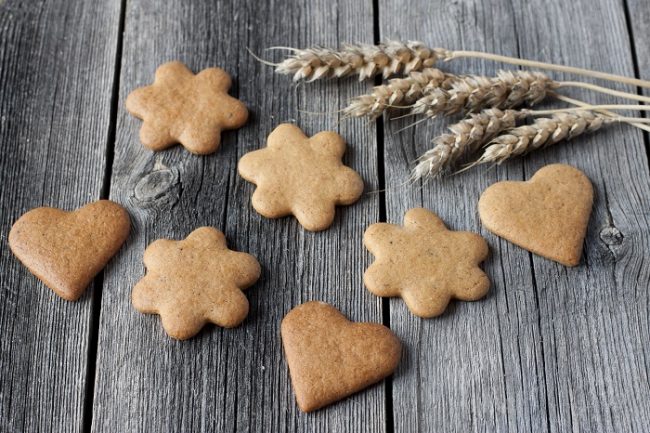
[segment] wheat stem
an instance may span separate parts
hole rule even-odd
[[[636,125],[636,123],[645,123],[650,124],[650,118],[635,117],[621,116],[615,116],[611,119],[618,122],[625,123],[632,125]]]
[[[581,111],[588,110],[592,111],[609,110],[625,110],[646,111],[650,111],[650,106],[642,105],[607,104],[598,104],[596,105],[586,104],[579,107],[574,107],[557,109],[541,110],[521,110],[527,112],[531,116],[546,116],[558,113]]]
[[[636,100],[644,102],[650,102],[650,97],[645,96],[627,92],[619,91],[589,83],[587,83],[576,81],[563,81],[557,83],[559,88],[571,87],[576,88],[581,88],[593,91],[604,94],[606,94],[626,99]]]
[[[506,56],[476,51],[455,51],[439,49],[440,55],[446,61],[459,58],[477,58],[526,67],[543,69],[579,75],[621,83],[639,87],[650,88],[650,81],[628,77],[620,75],[608,73],[581,68],[561,65]]]

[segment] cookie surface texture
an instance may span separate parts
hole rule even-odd
[[[247,121],[248,111],[243,103],[227,94],[231,84],[231,77],[221,68],[208,68],[195,75],[183,63],[175,61],[163,64],[156,70],[154,83],[148,86],[139,88],[130,93],[126,100],[126,108],[133,115],[143,120],[140,132],[140,139],[143,145],[155,151],[162,150],[180,142],[188,151],[197,154],[207,154],[215,152],[219,148],[222,130],[237,129]]]
[[[355,171],[344,165],[341,160],[346,148],[344,140],[337,133],[327,131],[308,137],[297,127],[291,124],[280,124],[268,137],[267,147],[244,155],[240,160],[238,166],[239,173],[244,179],[258,185],[251,199],[254,209],[263,216],[269,218],[277,218],[293,214],[304,228],[311,231],[319,231],[328,228],[334,220],[336,205],[348,205],[357,201],[363,192],[363,181]]]
[[[36,208],[26,213],[15,222],[9,234],[9,246],[16,257],[37,277],[60,297],[69,301],[75,301],[82,295],[93,279],[116,253],[127,238],[130,230],[130,220],[126,210],[112,201],[100,200],[70,212],[48,207]]]
[[[351,322],[333,306],[322,302],[308,302],[294,308],[283,318],[281,325],[282,341],[298,406],[303,412],[310,412],[342,399],[367,387],[392,374],[397,366],[401,353],[401,343],[391,330],[380,324]]]
[[[375,256],[375,260],[364,274],[364,284],[373,294],[383,297],[401,297],[411,312],[419,317],[428,318],[437,316],[443,313],[451,299],[470,301],[482,298],[488,292],[490,281],[478,264],[487,258],[488,248],[486,241],[478,234],[448,230],[440,218],[428,209],[417,208],[410,210],[404,215],[404,227],[386,223],[379,223],[369,226],[364,235],[364,245]]]
[[[135,308],[142,313],[160,315],[163,327],[167,334],[173,338],[181,340],[190,338],[198,333],[205,324],[209,322],[225,328],[236,327],[246,318],[249,308],[248,301],[242,290],[254,284],[259,278],[261,271],[258,261],[252,256],[246,253],[233,251],[227,248],[225,237],[222,232],[210,227],[201,227],[192,232],[186,239],[180,241],[160,239],[147,246],[144,255],[144,263],[148,272],[135,286],[132,292],[132,301]]]
[[[478,207],[481,220],[486,228],[497,235],[529,251],[568,266],[575,266],[579,264],[584,240],[593,203],[593,187],[587,176],[576,168],[562,164],[551,164],[538,170],[529,181],[507,181],[495,183],[486,189],[481,196]]]

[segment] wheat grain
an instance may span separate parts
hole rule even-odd
[[[483,76],[473,75],[460,76],[451,82],[449,89],[438,88],[425,95],[416,101],[411,111],[414,114],[423,114],[429,117],[434,117],[440,114],[449,115],[464,111],[474,112],[487,107],[504,109],[511,108],[524,104],[533,105],[545,99],[549,92],[560,85],[542,73],[523,71],[500,71],[497,76],[492,78]]]
[[[555,144],[563,140],[568,140],[584,133],[596,131],[606,124],[616,121],[618,119],[590,111],[574,111],[554,114],[550,117],[536,119],[532,124],[520,126],[512,129],[507,133],[494,138],[474,165],[486,163],[494,163],[499,164],[510,158],[524,154],[543,147]]]
[[[431,67],[443,56],[446,50],[432,49],[419,42],[411,41],[407,42],[390,41],[378,45],[360,44],[351,44],[345,45],[339,50],[317,47],[302,49],[291,49],[293,54],[275,67],[278,73],[293,75],[294,81],[306,80],[312,81],[328,77],[342,77],[350,75],[358,75],[360,81],[373,76],[380,74],[385,78],[398,74],[405,74]]]
[[[474,114],[449,127],[450,133],[439,136],[432,141],[434,147],[418,158],[418,162],[412,171],[411,179],[415,181],[424,178],[433,178],[439,176],[456,162],[462,155],[473,152],[481,145],[507,129],[512,128],[516,125],[517,120],[525,116],[525,112],[512,110],[502,110],[494,108]]]
[[[455,75],[444,73],[438,69],[434,68],[428,68],[421,71],[414,71],[409,74],[408,77],[391,79],[387,84],[374,87],[372,93],[355,97],[343,111],[347,116],[356,117],[368,116],[374,118],[380,117],[388,107],[401,106],[412,104],[425,94],[438,87],[448,88],[456,77]]]

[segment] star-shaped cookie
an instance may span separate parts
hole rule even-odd
[[[268,136],[267,147],[244,155],[239,161],[238,168],[240,175],[257,186],[252,198],[253,208],[262,215],[269,218],[277,218],[293,214],[304,228],[311,231],[319,231],[328,228],[333,222],[336,205],[349,205],[358,200],[363,191],[363,182],[358,173],[343,164],[341,159],[347,146],[341,136],[334,132],[325,131],[308,138],[297,126],[289,124],[281,124]]]
[[[242,290],[254,284],[259,278],[261,271],[258,261],[249,254],[228,250],[223,233],[211,227],[202,227],[192,232],[186,239],[179,241],[161,239],[154,242],[144,251],[144,263],[148,272],[135,286],[132,293],[132,301],[135,308],[143,313],[160,315],[163,327],[168,334],[175,339],[184,340],[196,335],[207,322],[228,328],[238,326],[248,314],[249,304]]]
[[[435,317],[443,313],[452,298],[468,301],[482,298],[489,290],[489,280],[478,264],[487,258],[488,248],[486,241],[476,233],[449,231],[438,216],[424,208],[410,209],[405,215],[403,227],[385,223],[372,224],[364,233],[364,244],[377,259],[364,273],[364,283],[368,289],[377,296],[386,297],[400,296],[413,314],[425,318]]]
[[[163,150],[179,142],[189,151],[196,154],[207,154],[215,152],[219,147],[221,140],[221,131],[239,128],[247,121],[248,112],[244,104],[227,93],[231,85],[231,77],[221,68],[208,68],[195,75],[181,62],[176,61],[162,64],[156,71],[154,83],[148,86],[139,88],[130,93],[126,100],[126,108],[133,115],[143,120],[140,132],[140,139],[143,145],[155,151]]]

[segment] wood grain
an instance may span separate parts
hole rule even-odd
[[[124,48],[119,63],[119,101],[112,99],[116,55],[119,51],[120,2],[0,0],[0,373],[0,432],[47,431],[139,432],[248,431],[370,431],[645,432],[650,424],[650,212],[650,178],[645,138],[635,129],[619,125],[496,167],[482,167],[422,186],[403,185],[412,161],[431,146],[429,142],[451,119],[441,119],[396,133],[411,120],[384,122],[378,149],[376,125],[363,120],[342,120],[333,112],[370,87],[351,79],[296,85],[249,57],[245,47],[266,58],[279,59],[281,54],[263,49],[272,46],[336,46],[343,42],[371,42],[376,29],[382,38],[415,39],[451,49],[475,49],[632,75],[635,61],[640,77],[650,79],[649,4],[641,0],[527,1],[523,0],[379,1],[374,16],[372,2],[339,1],[238,2],[127,0]],[[372,257],[360,245],[364,229],[382,217],[384,204],[388,222],[401,223],[405,211],[418,205],[434,210],[453,229],[478,231],[488,239],[492,254],[484,266],[494,286],[486,299],[472,303],[454,302],[444,316],[426,321],[412,316],[400,300],[391,300],[387,311],[391,326],[405,344],[404,358],[394,378],[324,410],[305,416],[296,407],[279,338],[279,321],[293,306],[311,299],[328,301],[354,320],[382,321],[382,302],[364,289],[361,278]],[[230,247],[256,255],[264,267],[261,281],[246,291],[252,306],[249,318],[238,328],[226,330],[210,326],[189,342],[172,341],[163,333],[158,317],[141,315],[130,305],[131,288],[143,276],[142,254],[147,244],[160,237],[180,239],[203,224],[225,231]],[[236,162],[245,153],[263,146],[270,131],[283,121],[295,122],[309,134],[328,129],[339,131],[350,144],[344,161],[362,174],[368,192],[358,204],[340,209],[333,227],[322,233],[305,232],[293,218],[262,219],[249,205],[253,187],[236,174]],[[98,197],[114,149],[110,196],[130,209],[134,227],[128,243],[105,270],[101,293],[93,286],[78,303],[58,299],[14,259],[5,242],[10,226],[25,210],[44,205],[72,209]],[[483,230],[475,209],[480,193],[494,181],[528,179],[540,166],[563,161],[584,170],[594,183],[596,199],[580,267],[569,269],[535,256]],[[126,114],[123,101],[132,89],[150,83],[157,65],[178,58],[195,70],[218,65],[234,76],[233,92],[252,110],[247,126],[224,134],[221,148],[214,156],[194,156],[179,147],[153,154],[138,142],[139,121]],[[443,65],[453,71],[492,74],[502,65],[466,60]],[[607,102],[615,100],[575,91],[572,96]],[[387,189],[384,200],[376,191],[384,174]],[[98,310],[98,342],[94,336]]]
[[[0,163],[0,432],[82,432],[87,381],[90,331],[95,288],[91,287],[78,302],[67,302],[58,297],[35,278],[12,256],[7,244],[7,236],[13,222],[23,213],[35,207],[46,206],[73,209],[100,197],[105,169],[105,155],[110,125],[111,93],[116,52],[119,6],[117,2],[11,1],[0,2],[0,143],[2,150]]]
[[[310,135],[327,128],[339,131],[350,145],[344,160],[363,175],[369,191],[377,189],[375,129],[362,121],[339,122],[338,116],[308,114],[301,111],[320,112],[337,110],[350,97],[368,88],[352,81],[295,87],[289,77],[273,75],[273,69],[256,62],[246,51],[246,47],[267,58],[276,54],[263,49],[275,45],[305,46],[314,44],[335,45],[344,40],[372,41],[372,12],[370,3],[347,1],[246,2],[172,1],[137,0],[128,2],[120,87],[120,101],[111,197],[127,206],[134,219],[134,234],[125,251],[107,270],[102,301],[92,430],[96,432],[135,431],[177,432],[212,431],[384,431],[384,386],[378,385],[324,411],[306,415],[297,412],[279,337],[280,319],[294,306],[309,299],[329,301],[354,320],[381,321],[380,303],[362,288],[361,277],[368,260],[360,244],[364,227],[378,219],[378,195],[370,194],[354,205],[340,210],[331,229],[320,233],[305,232],[292,217],[273,221],[258,216],[249,204],[253,187],[236,174],[236,162],[244,153],[262,147],[270,131],[281,122],[294,121]],[[240,327],[228,330],[207,326],[197,337],[185,342],[173,341],[162,332],[158,317],[138,314],[130,303],[131,288],[143,276],[142,255],[147,244],[160,237],[182,238],[201,225],[210,225],[224,231],[231,248],[251,253],[261,261],[264,273],[259,283],[246,291],[252,307],[248,318]],[[236,84],[231,91],[249,106],[252,117],[244,128],[224,134],[221,150],[211,156],[196,157],[179,147],[153,154],[138,143],[139,122],[123,110],[124,97],[135,88],[149,83],[157,66],[174,58],[185,62],[194,70],[219,65],[232,75]]]
[[[645,0],[624,0],[627,12],[627,24],[631,42],[637,65],[637,72],[642,79],[650,79],[650,44],[647,43],[650,37],[650,8]],[[644,93],[648,94],[648,89],[644,89]]]
[[[543,431],[546,427],[546,402],[544,398],[543,356],[537,308],[528,253],[506,242],[488,237],[491,253],[484,267],[494,287],[483,301],[452,303],[444,315],[436,319],[423,320],[411,315],[401,300],[390,300],[391,326],[406,343],[409,352],[393,382],[394,423],[396,432],[462,431]],[[456,176],[430,182],[423,187],[415,185],[400,190],[395,187],[405,181],[414,160],[431,146],[430,139],[443,132],[446,124],[459,118],[428,122],[400,133],[394,132],[409,123],[389,122],[385,135],[386,182],[388,186],[386,198],[387,218],[389,222],[401,222],[407,209],[423,206],[437,213],[451,229],[485,233],[480,227],[476,206],[481,192],[489,185],[499,180],[523,178],[521,163],[492,169],[481,167]],[[382,38],[417,39],[432,45],[454,49],[474,49],[517,56],[512,7],[508,1],[485,2],[478,0],[457,2],[429,1],[425,7],[415,0],[399,6],[396,2],[380,1],[380,31]],[[475,60],[442,65],[453,70],[482,74],[494,74],[497,66]]]
[[[567,269],[534,256],[533,260],[543,339],[549,420],[552,431],[585,431],[596,432],[627,431],[643,432],[650,424],[649,340],[650,276],[650,183],[647,158],[641,132],[619,124],[595,136],[585,138],[524,160],[525,173],[529,176],[540,167],[553,161],[563,161],[582,169],[592,180],[596,194],[581,266],[575,269]],[[560,1],[547,1],[543,7],[557,18],[543,24],[531,18],[542,13],[541,5],[527,4],[517,10],[518,27],[531,30],[518,34],[522,57],[529,57],[543,53],[551,62],[564,63],[627,75],[634,74],[628,29],[622,5],[614,2],[581,0],[570,4]],[[585,32],[597,28],[607,29],[607,32]]]
[[[391,325],[412,349],[393,384],[395,431],[642,431],[648,424],[648,366],[647,362],[648,318],[648,265],[648,167],[639,132],[615,126],[608,131],[493,168],[480,168],[406,192],[387,191],[387,220],[399,221],[407,208],[424,205],[437,212],[454,229],[480,230],[492,247],[492,256],[484,266],[495,287],[485,301],[455,304],[443,317],[426,322],[409,315],[401,300],[391,301]],[[422,39],[431,44],[454,49],[478,49],[525,57],[633,75],[622,6],[618,3],[578,1],[569,4],[560,1],[538,2],[487,2],[471,1],[431,2],[425,7],[416,1],[399,4],[380,0],[380,31],[383,38]],[[481,229],[475,207],[481,191],[496,180],[529,178],[542,165],[560,160],[584,169],[594,183],[598,196],[590,224],[582,266],[569,269],[529,254]],[[410,161],[428,147],[428,138],[443,132],[440,123],[397,135],[386,131],[386,183],[395,185],[405,178]],[[493,72],[498,65],[469,61],[451,67],[473,72]],[[587,31],[606,27],[608,32]]]

